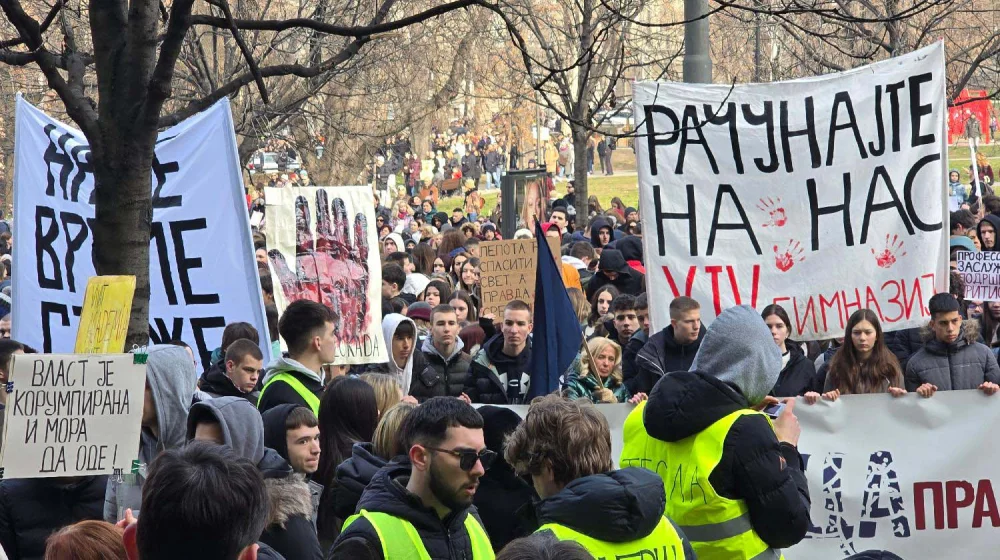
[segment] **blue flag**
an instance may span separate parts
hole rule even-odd
[[[540,225],[536,223],[537,250],[531,367],[529,399],[551,393],[560,389],[559,379],[569,367],[580,351],[582,334],[575,310],[563,282],[560,266],[555,261]]]

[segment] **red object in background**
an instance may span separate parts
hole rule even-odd
[[[981,130],[981,142],[992,142],[989,130],[989,124],[993,109],[991,101],[985,98],[988,94],[986,90],[974,90],[964,89],[954,101],[954,105],[949,107],[948,124],[948,143],[964,142],[964,125],[970,113],[974,113],[980,122]]]

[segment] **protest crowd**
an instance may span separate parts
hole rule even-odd
[[[567,295],[568,311],[557,301],[510,297],[498,307],[486,308],[486,248],[500,239],[502,210],[489,211],[477,190],[499,189],[502,175],[523,160],[516,145],[460,126],[433,134],[431,154],[412,154],[408,140],[391,139],[370,171],[377,236],[381,293],[381,329],[387,359],[380,363],[338,364],[337,343],[361,324],[346,307],[318,296],[290,298],[264,234],[254,231],[254,248],[269,330],[262,333],[249,322],[229,322],[206,368],[194,357],[194,341],[178,340],[149,346],[139,451],[133,474],[0,480],[0,547],[9,560],[299,559],[303,560],[668,558],[673,559],[774,559],[807,536],[811,504],[795,409],[860,394],[933,397],[939,391],[976,390],[990,396],[1000,391],[1000,303],[967,299],[961,273],[952,271],[949,291],[930,296],[925,326],[885,332],[878,315],[865,307],[851,313],[841,336],[822,341],[795,342],[789,310],[779,304],[727,307],[708,326],[702,325],[702,301],[647,292],[641,213],[621,201],[577,200],[564,140],[545,145],[543,214],[517,224],[514,240],[538,241],[537,275],[549,274]],[[950,223],[952,268],[959,268],[958,251],[1000,251],[1000,198],[991,193],[992,169],[983,157],[975,170],[954,170],[944,186],[953,205]],[[536,319],[543,304],[560,331],[580,335],[566,366],[552,370],[555,330],[540,333]],[[6,383],[10,356],[38,351],[12,339],[9,313],[0,320],[0,379]],[[12,231],[0,221],[1,301],[9,310]],[[600,408],[615,404],[633,404],[618,438]],[[608,140],[594,136],[600,170],[611,173]],[[669,309],[669,326],[652,332],[650,309]],[[676,476],[690,477],[703,496],[674,492]],[[695,473],[677,474],[653,467],[659,462],[689,466]],[[465,196],[461,206],[437,206],[451,192]],[[851,558],[895,558],[874,550]],[[523,419],[510,405],[527,405]],[[308,186],[307,171],[293,179]],[[275,188],[294,188],[284,177]],[[280,311],[277,299],[293,299]],[[268,363],[261,347],[273,349]]]

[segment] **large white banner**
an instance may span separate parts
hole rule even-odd
[[[787,309],[796,341],[843,336],[848,316],[863,306],[875,311],[887,331],[926,323],[930,296],[947,288],[946,111],[944,51],[940,43],[906,55],[839,74],[773,84],[722,85],[640,82],[634,85],[634,110],[638,124],[636,146],[648,291],[668,298],[686,294],[700,301],[706,324],[731,305],[748,304],[760,309],[775,302]],[[667,302],[650,308],[653,329],[660,330],[670,323]]]
[[[806,472],[810,487],[812,527],[806,539],[784,553],[788,560],[834,560],[869,549],[888,550],[907,560],[929,558],[996,558],[996,532],[1000,525],[1000,510],[992,481],[1000,461],[1000,447],[994,446],[991,427],[1000,423],[1000,396],[988,397],[978,391],[939,392],[927,400],[912,393],[897,400],[886,394],[848,396],[833,402],[824,401],[809,407],[800,398],[794,410],[802,428],[799,449],[807,463]]]
[[[381,327],[381,264],[374,212],[374,196],[370,186],[347,187],[303,187],[265,188],[265,208],[267,223],[267,246],[270,259],[276,304],[280,313],[292,301],[306,299],[323,303],[334,311],[338,319],[335,329],[339,342],[335,364],[355,364],[384,362],[388,359]]]
[[[271,354],[265,318],[229,104],[225,98],[211,108],[159,134],[153,168],[153,220],[150,245],[150,336],[153,343],[182,340],[191,345],[202,364],[207,365],[211,351],[220,345],[224,325],[241,320],[253,324],[261,335],[261,348],[267,358]],[[73,352],[87,280],[95,274],[90,223],[94,219],[92,163],[86,137],[78,130],[54,120],[18,96],[16,105],[13,311],[13,337],[46,353]]]

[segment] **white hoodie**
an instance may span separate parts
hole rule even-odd
[[[385,343],[389,350],[388,370],[400,385],[405,395],[408,394],[412,381],[414,353],[418,351],[417,346],[416,335],[417,331],[415,323],[410,319],[400,314],[392,313],[387,315],[383,318],[382,326]],[[410,323],[413,328],[414,335],[413,350],[410,355],[404,368],[398,367],[392,355],[392,343],[395,332],[400,324],[405,321]]]

